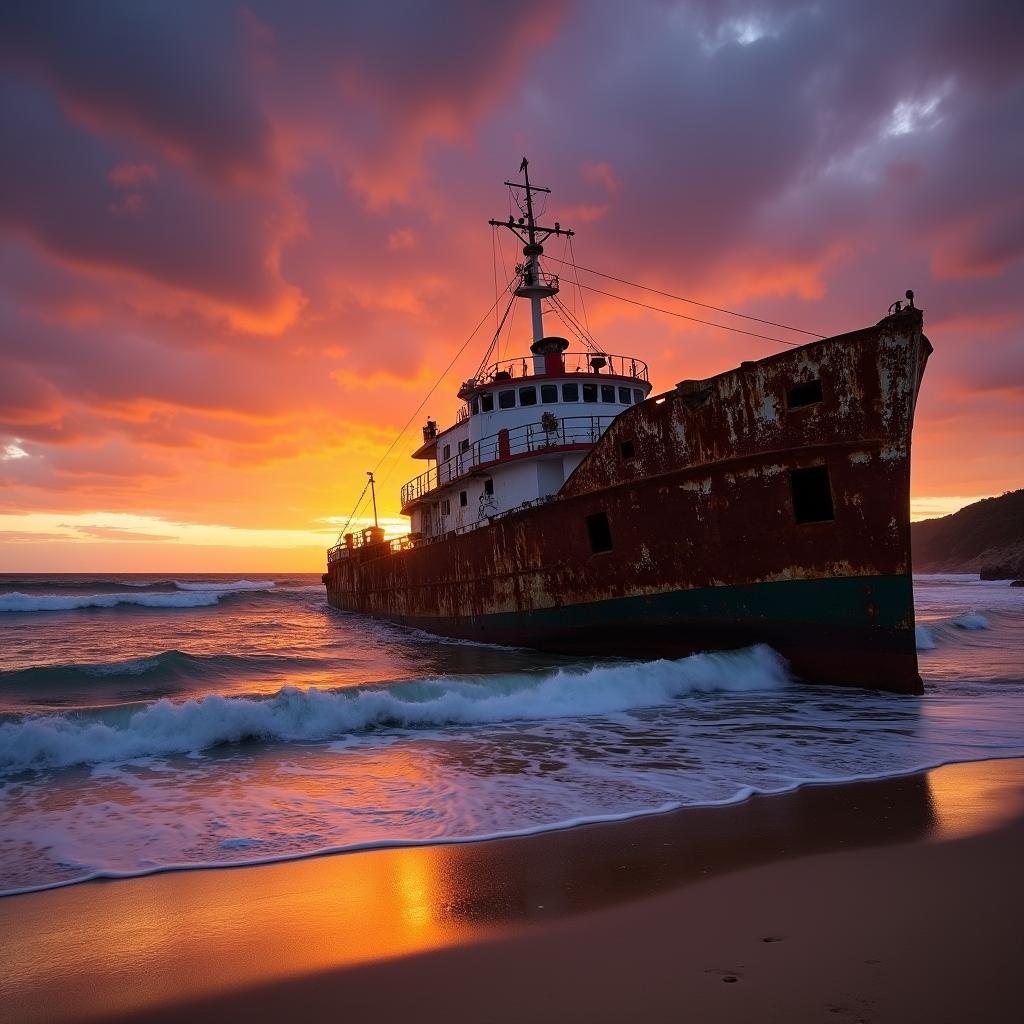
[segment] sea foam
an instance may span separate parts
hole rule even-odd
[[[789,679],[784,661],[768,647],[758,646],[743,651],[697,655],[680,660],[604,665],[581,671],[560,670],[543,676],[526,675],[463,679],[450,677],[340,691],[285,688],[269,699],[213,696],[176,703],[163,699],[119,722],[64,715],[37,716],[0,725],[0,772],[190,753],[244,740],[309,741],[342,737],[376,728],[410,729],[591,716],[663,705],[691,693],[724,691],[739,692],[783,687]]]
[[[955,615],[918,623],[915,629],[916,646],[918,651],[929,651],[935,649],[939,642],[954,636],[956,630],[974,631],[992,629],[991,622],[986,616],[973,610]]]

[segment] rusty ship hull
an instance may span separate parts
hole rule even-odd
[[[767,643],[788,659],[794,674],[808,681],[921,693],[916,651],[909,524],[910,450],[915,405],[930,348],[918,309],[889,316],[874,327],[801,346],[647,399],[619,415],[554,497],[463,532],[407,548],[382,540],[331,556],[324,579],[330,605],[442,635],[567,653],[655,658]]]

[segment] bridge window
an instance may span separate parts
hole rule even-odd
[[[461,491],[459,496],[460,506],[465,507],[468,503],[468,496],[467,491]]]
[[[832,521],[835,517],[828,467],[823,465],[790,471],[790,479],[794,517],[797,524]]]
[[[597,402],[598,398],[597,385],[586,383],[582,385],[583,401],[590,403]]]
[[[520,406],[532,406],[537,404],[536,387],[530,386],[528,387],[523,387],[519,389],[519,402]]]
[[[633,401],[635,405],[644,401],[644,392],[640,389],[633,389]]]
[[[494,483],[493,478],[486,478],[484,481],[484,495],[494,495]]]
[[[515,390],[504,390],[498,392],[498,402],[499,408],[503,409],[514,408],[516,404]]]
[[[615,387],[610,385],[601,385],[601,401],[605,403],[615,403]]]
[[[792,410],[820,403],[823,399],[822,387],[820,378],[795,385],[787,391],[787,408]]]
[[[475,415],[479,413],[479,400],[478,396],[474,396],[471,400],[470,405],[471,415]]]
[[[558,402],[558,390],[557,385],[551,384],[541,385],[541,402],[544,404],[553,404]]]
[[[489,412],[493,411],[494,405],[494,398],[493,393],[489,392],[480,395],[481,412]]]
[[[574,402],[579,401],[579,386],[575,383],[566,383],[562,385],[562,397],[564,402]]]
[[[613,544],[606,512],[602,511],[585,517],[586,525],[591,552],[596,553],[606,552],[612,550]]]
[[[626,405],[632,404],[632,398],[631,389],[627,387],[618,387],[618,399],[619,403]]]
[[[451,456],[451,449],[450,444],[445,444],[442,449],[442,461],[448,461]]]

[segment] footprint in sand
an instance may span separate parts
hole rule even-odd
[[[736,971],[720,969],[706,969],[704,973],[719,976],[722,982],[731,984],[736,983],[742,978],[742,974]]]

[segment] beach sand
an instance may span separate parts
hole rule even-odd
[[[519,839],[345,854],[259,867],[168,873],[137,879],[99,882],[0,900],[0,1014],[6,1022],[121,1019],[162,1021],[367,1020],[517,1021],[998,1022],[1024,1019],[1019,970],[1024,924],[1024,760],[955,765],[919,775],[841,786],[813,786],[728,807],[695,809]]]

